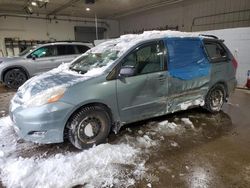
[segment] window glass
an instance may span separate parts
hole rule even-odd
[[[216,43],[206,43],[205,46],[208,54],[211,59],[213,60],[216,59],[214,60],[221,58],[225,58],[226,56],[226,52],[224,48],[220,45]]]
[[[119,51],[112,51],[108,49],[109,50],[104,51],[101,53],[91,53],[93,52],[86,53],[74,60],[70,66],[70,69],[79,73],[84,74],[90,70],[93,69],[98,68],[102,68],[111,64],[118,58],[118,55]],[[93,73],[95,74],[94,71]]]
[[[81,45],[78,45],[76,46],[78,50],[79,55],[80,54],[87,52],[86,51],[90,49],[89,47]]]
[[[135,69],[135,73],[136,75],[148,73],[161,71],[164,70],[164,65],[163,48],[163,44],[161,43],[151,43],[153,44],[146,45],[137,49],[135,49],[137,50],[126,57],[125,57],[123,61],[122,66],[133,66]]]
[[[74,47],[74,45],[59,45],[57,46],[58,54],[59,55],[69,55],[76,54]]]
[[[57,54],[57,52],[55,46],[44,46],[46,47],[42,47],[38,49],[32,53],[31,54],[31,55],[29,56],[38,58],[45,57],[49,57],[56,56]]]
[[[25,50],[18,54],[20,55],[17,56],[23,56],[33,51],[34,49],[35,51],[36,46],[31,46],[33,47],[29,47],[25,49]]]

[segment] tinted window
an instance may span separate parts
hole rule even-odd
[[[227,55],[225,50],[220,44],[216,43],[205,43],[205,45],[208,55],[209,56],[211,60],[215,60],[223,58],[225,58]]]
[[[32,53],[31,53],[30,57],[37,57],[35,58],[48,57],[57,56],[57,51],[55,47],[56,46],[44,46],[46,47],[42,47],[36,50]]]
[[[89,47],[81,45],[78,45],[76,46],[78,50],[79,55],[80,54],[87,52],[86,51],[90,49]]]
[[[137,50],[126,57],[125,57],[123,61],[122,66],[131,66],[135,67],[136,75],[148,73],[161,71],[164,70],[164,64],[163,49],[163,45],[160,41],[159,43],[154,43],[143,46],[138,49],[135,49]]]
[[[74,47],[74,45],[59,45],[57,46],[58,54],[59,55],[69,55],[76,54]]]

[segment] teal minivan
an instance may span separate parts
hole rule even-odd
[[[40,143],[59,143],[68,138],[74,146],[81,149],[104,142],[111,130],[118,132],[122,125],[195,107],[201,106],[211,112],[217,112],[221,110],[222,106],[236,86],[235,76],[237,63],[223,41],[214,36],[210,36],[172,31],[151,31],[133,35],[126,35],[103,43],[89,50],[69,64],[65,64],[56,69],[30,79],[20,88],[12,100],[10,107],[10,116],[15,125],[15,129],[20,137],[28,141]]]

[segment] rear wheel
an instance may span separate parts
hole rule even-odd
[[[7,71],[4,76],[4,82],[6,86],[13,89],[17,89],[27,80],[27,76],[26,76],[25,72],[19,69],[12,69],[8,71]]]
[[[68,137],[70,141],[76,148],[81,149],[92,147],[93,145],[97,145],[103,143],[106,139],[110,131],[111,124],[111,120],[108,113],[107,113],[105,109],[99,106],[93,106],[91,107],[85,107],[72,116],[67,125],[68,131]]]
[[[219,84],[218,84],[211,88],[206,97],[205,102],[205,108],[209,111],[213,113],[219,112],[221,110],[225,100],[225,89],[223,85]]]

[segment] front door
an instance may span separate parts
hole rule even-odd
[[[49,46],[44,46],[39,48],[30,54],[28,58],[32,58],[31,62],[34,72],[35,75],[44,72],[48,71],[58,66],[59,65],[56,46],[53,45]]]
[[[166,102],[167,76],[165,58],[165,54],[164,56],[165,49],[164,45],[162,41],[156,41],[139,46],[135,49],[122,60],[122,66],[132,66],[135,68],[135,72],[133,76],[128,77],[124,77],[117,80],[117,97],[119,110],[121,121],[127,123],[148,118],[155,116],[161,115],[165,114],[166,108]]]

